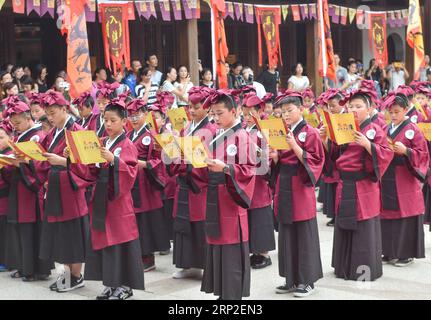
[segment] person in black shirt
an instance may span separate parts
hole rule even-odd
[[[260,83],[264,86],[266,91],[269,92],[273,93],[274,96],[277,96],[279,80],[279,74],[278,70],[277,72],[275,67],[270,67],[267,63],[267,69],[264,70],[259,76],[256,81]]]

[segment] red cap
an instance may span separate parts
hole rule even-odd
[[[53,90],[50,90],[43,94],[42,93],[41,103],[44,107],[53,106],[51,105],[65,106],[69,106],[69,103],[60,92],[57,92]]]

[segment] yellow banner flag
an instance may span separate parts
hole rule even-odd
[[[420,5],[419,0],[410,0],[409,3],[408,25],[407,30],[407,42],[410,47],[414,49],[414,79],[418,81],[420,74],[420,68],[423,64],[425,55],[424,50],[424,45],[422,29],[422,24],[420,14]]]
[[[99,139],[95,132],[91,130],[73,131],[66,130],[66,142],[68,147],[70,151],[70,159],[72,163],[76,163],[88,165],[88,164],[105,163],[106,161],[101,155],[101,144]]]

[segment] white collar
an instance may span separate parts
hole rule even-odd
[[[207,116],[206,116],[196,124],[194,123],[196,122],[192,121],[190,127],[189,126],[189,131],[188,135],[190,135],[194,130],[196,128],[207,118],[209,117]]]
[[[293,132],[299,124],[299,122],[300,124],[302,120],[303,122],[303,118],[301,116],[301,119],[299,121],[292,125],[291,126],[290,130]]]
[[[63,131],[72,117],[69,115],[66,120],[64,124],[62,129],[58,129],[57,127],[56,131],[56,135],[57,135],[62,131]]]
[[[122,134],[122,133],[120,134],[111,141],[109,137],[107,140],[106,143],[106,147],[109,151],[110,148],[117,140]]]
[[[252,131],[256,126],[255,124],[250,127],[247,126],[245,130],[247,131],[245,132],[249,132],[248,133]]]
[[[134,129],[134,134],[133,136],[134,138],[140,134],[143,129],[144,131],[145,126],[146,128],[147,123],[145,122],[141,128],[139,128],[136,132]]]

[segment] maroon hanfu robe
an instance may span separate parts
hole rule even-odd
[[[88,214],[88,209],[85,196],[86,187],[90,185],[89,182],[76,175],[75,173],[67,170],[67,168],[60,166],[52,166],[46,161],[44,162],[35,162],[39,178],[42,183],[48,182],[45,203],[45,208],[43,215],[49,223],[68,221],[80,218]],[[63,152],[66,147],[66,143],[64,130],[54,139],[56,131],[54,127],[40,143],[48,152],[63,156]],[[75,123],[71,117],[66,124],[65,129],[72,131],[77,131],[82,130],[82,127]]]
[[[274,199],[274,209],[279,221],[286,224],[290,224],[294,222],[309,220],[316,217],[316,200],[314,187],[321,175],[325,161],[324,149],[318,131],[302,120],[297,126],[293,133],[298,144],[304,151],[303,159],[305,163],[301,163],[293,150],[279,151],[279,161],[273,168],[272,174],[275,178],[276,184]]]
[[[11,170],[11,182],[9,194],[9,199],[8,222],[15,223],[33,223],[37,221],[37,212],[41,195],[41,189],[42,185],[38,178],[35,165],[32,160],[28,165],[21,164],[19,168],[8,166],[7,170]],[[45,135],[40,125],[35,125],[26,132],[14,138],[14,142],[17,143],[29,141],[34,141],[39,142],[44,139]]]
[[[137,165],[138,153],[134,145],[126,136],[126,134],[121,134],[109,149],[115,156],[114,164],[104,163],[98,166],[82,166],[74,164],[70,164],[71,171],[84,178],[90,180],[97,180],[90,208],[90,214],[92,249],[97,250],[138,239],[139,236],[131,192],[133,185],[137,175]],[[105,138],[103,142],[106,147],[107,138]]]
[[[411,122],[416,123],[424,122],[425,120],[425,118],[421,112],[416,109],[417,108],[413,106],[407,113],[406,116],[410,118]]]
[[[388,137],[394,142],[398,141],[404,144],[408,149],[407,156],[395,155],[382,179],[382,208],[381,219],[397,219],[415,216],[425,213],[423,194],[421,188],[421,183],[425,182],[429,168],[429,155],[425,138],[416,125],[407,118],[391,135],[388,127]]]
[[[381,127],[385,132],[387,128],[387,124],[385,118],[383,114],[379,112],[376,112],[375,114],[371,116],[371,122],[375,123]]]
[[[4,169],[3,167],[0,171],[0,217],[2,217],[6,218],[8,211],[8,200],[10,181],[10,171]],[[12,149],[10,148],[6,148],[6,149],[0,152],[0,154],[7,155],[12,155],[13,153]]]
[[[331,152],[331,156],[335,163],[336,168],[340,175],[340,180],[337,186],[336,195],[336,213],[341,228],[349,230],[354,230],[356,226],[356,222],[373,218],[379,215],[381,211],[380,186],[379,181],[388,167],[393,157],[393,153],[389,146],[385,132],[377,125],[371,122],[369,118],[360,125],[360,130],[371,142],[371,155],[362,147],[355,143],[339,146],[334,143]],[[346,190],[342,191],[346,184]]]
[[[102,122],[103,116],[103,114],[101,114],[96,117],[95,129],[94,129],[98,137],[106,137],[107,135],[105,128],[104,122]]]
[[[190,164],[186,164],[171,164],[169,170],[172,175],[178,175],[178,182],[175,186],[175,192],[173,212],[173,218],[181,218],[192,222],[205,220],[208,182],[208,168],[193,168]],[[190,131],[190,126],[181,132],[181,136],[189,135],[202,137],[204,143],[208,146],[216,132],[215,126],[209,122],[208,118],[206,118],[192,131]],[[181,213],[178,212],[180,206]]]
[[[207,243],[213,245],[239,244],[248,241],[248,231],[247,210],[250,206],[255,184],[255,165],[254,160],[256,151],[254,146],[251,142],[249,135],[242,128],[242,124],[240,123],[232,128],[217,136],[210,145],[210,151],[213,157],[218,159],[229,165],[229,174],[209,172],[209,177],[207,198],[206,223]]]
[[[92,113],[92,114],[85,119],[80,119],[78,122],[78,123],[83,129],[88,130],[97,131],[96,126],[97,128],[97,123],[99,119],[99,115],[97,115]]]
[[[146,127],[140,130],[137,137],[133,140],[134,129],[127,134],[129,139],[133,142],[138,152],[138,159],[147,162],[147,168],[139,168],[138,172],[132,191],[135,213],[139,214],[152,211],[163,207],[162,196],[162,191],[165,187],[166,182],[165,179],[165,170],[164,165],[161,159],[161,152],[155,149],[155,141]]]

